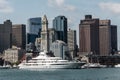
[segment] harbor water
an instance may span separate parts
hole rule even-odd
[[[53,69],[49,70],[38,70],[40,71],[36,70],[37,71],[33,70],[35,71],[31,70],[27,70],[13,69],[0,69],[0,80],[120,80],[120,68],[97,68],[99,69],[95,68],[97,69],[63,69],[53,70],[55,69],[51,70]]]

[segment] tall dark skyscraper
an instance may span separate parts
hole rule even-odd
[[[117,45],[117,26],[115,25],[111,25],[111,50],[112,48],[111,52],[113,52],[113,53],[118,50]]]
[[[26,29],[27,35],[27,44],[31,43],[35,43],[35,40],[36,38],[41,36],[40,32],[41,34],[41,26],[42,28],[41,23],[41,17],[36,17],[38,18],[31,18],[28,20],[28,24]]]
[[[12,28],[12,45],[19,47],[23,49],[25,49],[26,43],[26,25],[22,24],[15,24],[17,25],[13,25]]]
[[[12,22],[9,20],[7,20],[3,23],[5,24],[0,24],[0,53],[1,53],[5,50],[12,47]]]
[[[79,39],[80,41],[79,42],[80,52],[84,52],[91,53],[92,52],[94,54],[99,55],[99,19],[92,19],[92,16],[90,15],[86,15],[85,18],[85,20],[81,20],[81,22],[79,26],[79,35],[80,35]]]
[[[67,18],[64,16],[59,16],[55,17],[55,19],[53,21],[53,27],[57,32],[58,40],[61,40],[65,42],[66,44],[67,42],[67,26],[68,28],[67,23]]]

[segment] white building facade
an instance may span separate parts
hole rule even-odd
[[[8,49],[4,51],[4,60],[8,62],[13,63],[20,61],[25,53],[25,50],[17,49],[19,48],[11,48],[13,49]]]
[[[66,55],[68,54],[68,47],[66,43],[60,40],[56,40],[56,41],[52,43],[51,48],[52,53],[53,52],[56,57],[61,57],[62,59],[66,59]]]

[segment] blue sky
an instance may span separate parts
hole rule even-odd
[[[77,34],[78,33],[79,25],[81,19],[84,19],[84,15],[89,14],[93,15],[94,18],[107,19],[111,19],[112,24],[114,24],[118,26],[118,47],[120,50],[120,36],[119,38],[120,30],[120,0],[0,0],[0,23],[3,23],[5,20],[10,19],[13,23],[14,24],[27,24],[27,20],[32,17],[41,17],[45,14],[47,15],[49,22],[49,27],[52,27],[52,21],[54,18],[55,17],[59,15],[63,15],[67,17],[68,19],[68,26],[73,29],[77,30]],[[79,39],[78,37],[77,41]]]

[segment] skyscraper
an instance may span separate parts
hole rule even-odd
[[[59,40],[61,40],[65,42],[66,44],[67,42],[67,26],[68,28],[67,23],[67,18],[64,16],[59,16],[55,17],[55,19],[53,21],[53,28],[57,31],[58,39]]]
[[[111,54],[114,54],[117,50],[117,26],[115,25],[111,25],[111,21],[110,20],[106,20],[92,19],[92,16],[88,15],[87,14],[85,20],[81,20],[80,27],[80,52],[89,52],[87,53],[92,52],[94,55],[107,56]]]
[[[111,52],[111,21],[109,20],[100,20],[99,23],[100,27],[99,25],[99,41],[100,55],[102,56],[106,56],[110,54]]]
[[[27,35],[27,44],[31,43],[35,43],[35,40],[36,38],[41,36],[40,31],[41,33],[41,17],[36,17],[38,18],[30,18],[28,21],[28,25],[26,29]]]
[[[79,39],[80,41],[79,42],[80,52],[83,52],[92,53],[96,55],[99,55],[99,19],[92,19],[92,16],[90,15],[85,15],[85,19],[83,20],[81,20],[81,22],[79,26],[79,35],[80,35]]]
[[[15,24],[17,25],[13,25],[12,28],[12,45],[19,47],[23,49],[25,49],[26,45],[26,25],[22,24]]]
[[[117,26],[115,25],[111,25],[111,51],[113,55],[116,51],[118,51],[117,44]]]
[[[28,25],[26,31],[27,29],[27,33],[36,34],[37,36],[40,29],[41,31],[41,17],[35,17],[37,18],[32,18],[28,19]]]
[[[49,38],[48,25],[48,21],[46,16],[45,14],[42,20],[42,24],[41,37],[41,50],[49,51]]]
[[[68,46],[70,53],[72,57],[72,58],[76,57],[77,53],[76,47],[77,45],[76,32],[76,30],[73,30],[69,29],[68,32]]]
[[[0,24],[0,53],[1,53],[5,50],[12,47],[12,22],[9,20],[7,20],[3,23],[5,24]]]

